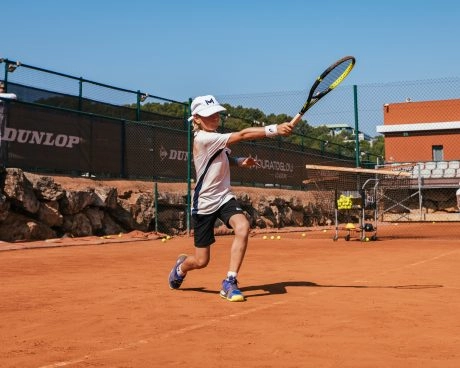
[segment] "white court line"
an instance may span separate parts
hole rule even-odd
[[[79,358],[55,363],[48,365],[37,367],[40,368],[55,368],[64,367],[83,362],[96,357],[96,356],[118,351],[123,351],[135,347],[146,344],[162,339],[166,339],[170,337],[183,334],[206,327],[218,324],[220,321],[232,319],[264,310],[279,305],[288,303],[288,301],[284,300],[257,307],[247,309],[239,312],[213,319],[197,324],[185,327],[165,333],[150,339],[144,339],[133,342],[120,347],[98,351],[93,354],[89,354]],[[377,275],[382,275],[402,269],[412,267],[439,259],[454,253],[458,253],[460,250],[454,250],[449,252],[443,253],[437,256],[395,268],[376,274]],[[327,290],[325,289],[312,291],[307,295],[316,295]],[[355,283],[364,283],[369,282],[368,280],[354,280]]]
[[[433,257],[409,264],[404,265],[399,267],[388,270],[379,273],[373,274],[379,276],[387,274],[396,271],[416,266],[436,260],[452,254],[460,252],[459,250],[451,250],[453,251],[446,252],[434,257]],[[370,281],[368,280],[355,280],[352,282],[361,283],[365,283]]]
[[[452,251],[444,253],[434,257],[428,259],[413,263],[407,266],[408,267],[414,266],[432,261],[446,256],[454,253],[458,253],[460,251],[458,250],[452,250]]]
[[[151,342],[172,337],[172,336],[179,335],[206,327],[218,324],[221,320],[227,320],[258,312],[262,310],[268,309],[274,306],[285,304],[288,302],[286,301],[278,301],[269,304],[249,309],[236,313],[209,320],[205,322],[189,326],[168,332],[154,337],[156,338],[138,340],[138,341],[127,344],[124,346],[111,349],[103,350],[90,354],[84,356],[80,358],[55,363],[48,365],[37,367],[40,368],[53,368],[64,367],[79,363],[94,358],[98,355],[119,351],[127,350],[131,348],[150,343]]]

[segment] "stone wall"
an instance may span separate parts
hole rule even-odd
[[[146,232],[155,231],[173,235],[184,234],[187,230],[187,194],[185,189],[179,190],[173,188],[160,190],[155,201],[153,190],[143,190],[134,186],[120,191],[118,187],[97,180],[86,182],[82,185],[67,187],[57,183],[54,177],[26,173],[19,169],[10,168],[2,170],[0,186],[0,240],[8,242],[42,240],[59,237],[103,236],[130,232],[136,230]],[[334,224],[333,198],[324,198],[317,193],[301,191],[289,191],[255,188],[233,188],[247,215],[252,228],[262,228],[305,227]],[[454,189],[443,193],[429,196],[427,211],[439,213],[457,212]],[[414,199],[410,205],[416,212],[418,208],[418,200]],[[359,214],[355,212],[354,217],[346,220],[357,222]],[[223,230],[223,225],[217,222],[216,227]],[[69,182],[78,182],[77,177]]]
[[[41,240],[65,236],[80,237],[93,235],[102,236],[129,232],[135,230],[147,232],[156,230],[173,235],[182,234],[187,231],[187,196],[186,191],[159,191],[156,202],[152,191],[137,190],[135,186],[130,190],[119,193],[117,186],[108,186],[95,181],[89,186],[82,186],[70,189],[58,184],[53,177],[36,175],[14,168],[3,169],[1,176],[0,213],[0,240],[9,242]],[[237,194],[250,220],[251,226],[259,228],[293,226],[308,226],[326,221],[317,208],[307,201],[288,195],[251,195],[244,192]]]

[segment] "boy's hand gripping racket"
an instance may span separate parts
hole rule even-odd
[[[298,124],[304,114],[317,102],[336,87],[348,76],[355,64],[355,58],[352,56],[346,56],[336,62],[325,70],[316,80],[310,90],[307,100],[300,111],[290,122],[293,127]]]

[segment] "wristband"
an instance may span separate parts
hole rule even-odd
[[[278,135],[277,129],[277,125],[275,124],[271,125],[265,126],[265,133],[266,137],[273,137]]]

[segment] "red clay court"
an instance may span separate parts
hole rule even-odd
[[[379,229],[379,240],[372,242],[332,240],[332,231],[308,231],[303,238],[300,232],[279,233],[281,240],[262,240],[262,234],[255,234],[250,240],[246,259],[239,276],[241,288],[248,300],[243,303],[231,303],[219,298],[220,283],[227,270],[230,236],[220,236],[212,251],[212,259],[208,268],[190,273],[180,290],[170,290],[166,279],[178,253],[193,251],[192,238],[178,237],[165,242],[156,239],[129,241],[118,239],[75,239],[68,242],[41,242],[25,244],[0,244],[0,302],[0,367],[5,368],[109,367],[113,368],[182,367],[222,367],[239,366],[249,368],[277,367],[406,368],[458,368],[460,364],[460,271],[460,246],[455,223],[426,224],[386,225]]]

